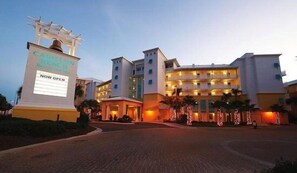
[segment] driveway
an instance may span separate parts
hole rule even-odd
[[[239,128],[193,128],[189,129],[181,128],[170,128],[162,125],[152,124],[124,125],[126,129],[116,124],[106,125],[101,125],[101,127],[108,126],[103,128],[103,132],[98,135],[83,137],[71,140],[62,141],[9,153],[0,154],[0,168],[1,172],[20,172],[25,173],[40,172],[44,173],[57,172],[122,172],[187,172],[226,172],[230,173],[235,172],[257,172],[265,168],[272,166],[275,160],[281,157],[292,160],[297,158],[297,126],[273,127],[261,127],[256,130],[247,127]],[[143,125],[147,128],[138,128]]]

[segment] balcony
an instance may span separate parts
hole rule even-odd
[[[181,86],[181,87],[183,91],[192,90],[206,90],[221,89],[227,89],[238,88],[238,86],[236,85],[230,85],[219,84],[215,85],[208,85],[210,86],[206,85],[197,86],[195,85],[185,85]]]
[[[233,79],[237,78],[237,75],[225,75],[221,74],[223,75],[184,75],[178,76],[166,77],[167,82],[168,81],[183,80],[199,80],[216,79]]]

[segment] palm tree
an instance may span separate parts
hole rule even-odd
[[[190,107],[196,104],[196,101],[193,96],[186,95],[183,99],[183,103],[186,109],[187,119],[187,125],[191,125],[192,120],[192,116],[191,115],[192,111],[189,111],[189,108],[192,108]]]
[[[239,100],[238,99],[238,96],[243,92],[241,90],[233,88],[231,91],[231,92],[234,96],[235,97],[235,101]]]
[[[17,91],[17,96],[16,103],[17,105],[20,99],[21,99],[22,87],[21,85]]]
[[[223,123],[221,119],[223,117],[220,117],[222,113],[222,109],[223,109],[225,103],[223,101],[217,100],[211,103],[212,107],[213,107],[217,110],[215,111],[218,112],[217,124],[218,126],[222,126],[223,124]]]
[[[246,113],[247,117],[247,125],[248,125],[252,124],[251,117],[252,119],[251,115],[251,112],[253,112],[258,108],[255,108],[255,104],[250,104],[250,100],[248,99],[246,99],[243,103],[242,107],[242,111],[244,111]]]
[[[168,105],[171,109],[172,107],[175,112],[176,117],[177,121],[179,119],[178,114],[180,110],[183,106],[183,102],[177,97],[173,97],[165,96],[163,100],[159,102],[167,105]]]
[[[278,124],[279,126],[280,122],[280,114],[282,113],[286,113],[287,111],[284,107],[284,105],[275,104],[271,106],[270,107],[273,113],[274,112],[275,112],[277,117],[276,118],[276,124]]]
[[[76,85],[75,90],[75,95],[74,99],[81,97],[84,95],[84,91],[82,86],[80,85]]]
[[[227,116],[227,122],[230,123],[231,121],[231,109],[232,109],[230,101],[231,95],[232,97],[231,93],[223,93],[223,94],[222,98],[221,96],[222,106],[225,110],[228,115]]]

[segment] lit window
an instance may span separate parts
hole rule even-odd
[[[151,64],[152,64],[153,60],[151,59],[149,59],[148,63]]]
[[[154,82],[151,80],[149,80],[148,83],[150,85]]]
[[[149,69],[148,73],[151,74],[152,74],[153,71],[151,70],[153,69]]]

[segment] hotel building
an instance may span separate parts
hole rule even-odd
[[[97,100],[101,103],[103,119],[108,119],[110,115],[120,117],[127,114],[136,121],[161,121],[165,119],[169,119],[169,111],[168,107],[159,103],[166,96],[171,96],[176,88],[183,88],[180,97],[188,95],[192,96],[196,99],[198,104],[194,107],[192,120],[199,121],[216,121],[215,110],[211,105],[213,101],[221,99],[222,93],[230,93],[232,89],[237,89],[242,90],[241,99],[251,99],[251,104],[255,104],[260,110],[252,118],[260,123],[272,123],[275,121],[274,117],[270,112],[270,106],[283,101],[285,92],[283,87],[282,76],[279,61],[280,54],[274,54],[256,55],[252,53],[246,53],[241,57],[236,59],[230,64],[216,65],[218,64],[202,65],[180,65],[177,59],[168,59],[158,47],[150,50],[143,51],[144,58],[134,61],[130,61],[124,57],[120,57],[112,59],[112,79],[97,86]],[[282,123],[287,123],[287,118],[281,118]]]

